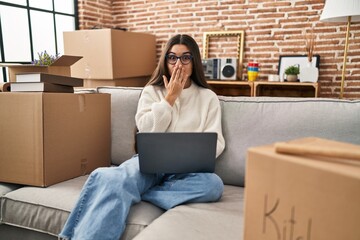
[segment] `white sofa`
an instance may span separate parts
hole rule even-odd
[[[225,239],[229,240],[234,239],[238,240],[243,238],[244,188],[244,180],[247,148],[254,146],[268,144],[278,141],[284,141],[303,137],[314,136],[353,143],[360,144],[360,100],[354,101],[314,98],[261,98],[239,97],[219,97],[221,102],[223,131],[227,147],[217,161],[216,172],[222,179],[225,185],[225,191],[220,201],[216,203],[189,204],[176,207],[166,212],[150,203],[142,202],[133,206],[127,221],[127,226],[122,240],[134,239],[138,240],[201,239],[212,240]],[[78,197],[87,176],[83,176],[44,188],[34,187],[0,183],[1,208],[0,239],[12,240],[43,239],[56,239]],[[135,123],[134,119],[141,88],[109,87],[99,87],[98,92],[111,94],[112,124],[112,161],[114,165],[120,164],[134,154],[134,139]]]

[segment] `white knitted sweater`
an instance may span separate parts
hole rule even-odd
[[[164,87],[154,86],[146,86],[143,90],[141,97],[140,96],[136,117],[135,115],[136,124],[140,132],[217,132],[218,136],[216,156],[219,156],[225,148],[225,142],[222,134],[221,121],[221,110],[219,101],[217,95],[209,89],[200,87],[193,82],[190,87],[182,90],[180,97],[176,100],[174,105],[172,106],[165,100],[166,92],[167,91]]]

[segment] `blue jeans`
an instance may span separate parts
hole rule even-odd
[[[118,240],[122,234],[125,228],[127,216],[132,205],[141,201],[147,201],[163,209],[167,210],[183,203],[208,202],[216,201],[220,199],[223,191],[223,185],[222,181],[216,174],[212,173],[168,174],[144,174],[139,171],[139,165],[137,156],[135,156],[117,167],[99,168],[92,172],[86,182],[83,188],[79,199],[67,220],[63,229],[59,236],[61,238],[75,240],[93,240],[97,239],[108,240]]]

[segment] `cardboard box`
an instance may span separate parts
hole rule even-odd
[[[102,86],[114,86],[133,87],[144,87],[150,79],[151,76],[144,76],[142,77],[125,78],[117,79],[113,79],[107,80],[109,79],[84,79],[84,86],[82,87],[89,88],[94,88]]]
[[[63,33],[64,43],[64,53],[70,55],[83,56],[83,58],[71,67],[72,76],[87,79],[116,79],[151,75],[155,69],[156,65],[156,44],[154,35],[143,33],[130,32],[112,29],[96,29],[92,30],[80,30]]]
[[[57,93],[0,93],[0,151],[1,155],[0,166],[0,182],[5,182],[37,186],[47,186],[89,173],[97,167],[110,166],[110,94],[79,94]]]
[[[360,236],[360,168],[359,161],[354,161],[315,155],[297,155],[281,154],[276,152],[274,146],[264,146],[249,149],[248,153],[245,194],[245,240],[293,240],[297,239],[308,240],[322,239],[331,240],[358,240]],[[347,150],[352,151],[350,145]]]
[[[72,65],[80,59],[83,57],[75,56],[63,55],[58,58],[55,62],[48,66],[40,66],[29,64],[1,64],[2,67],[8,67],[9,75],[9,82],[15,82],[16,80],[15,75],[19,73],[23,73],[40,72],[52,74],[57,75],[67,76],[71,76],[71,70],[70,66]]]

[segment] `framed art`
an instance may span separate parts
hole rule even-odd
[[[282,55],[279,57],[278,74],[282,83],[284,80],[284,73],[286,68],[290,66],[296,65],[299,66],[301,73],[301,69],[307,67],[308,65],[308,59],[307,55]],[[313,60],[312,58],[311,66],[316,67],[319,69],[320,59],[320,55],[313,55]]]
[[[209,43],[211,39],[211,37],[231,37],[236,36],[237,38],[237,43],[236,41],[237,46],[237,50],[236,57],[238,59],[237,74],[236,74],[238,79],[242,79],[243,59],[244,43],[245,35],[245,31],[243,30],[239,30],[241,31],[228,31],[208,32],[204,32],[203,37],[203,59],[207,59],[209,54]]]

